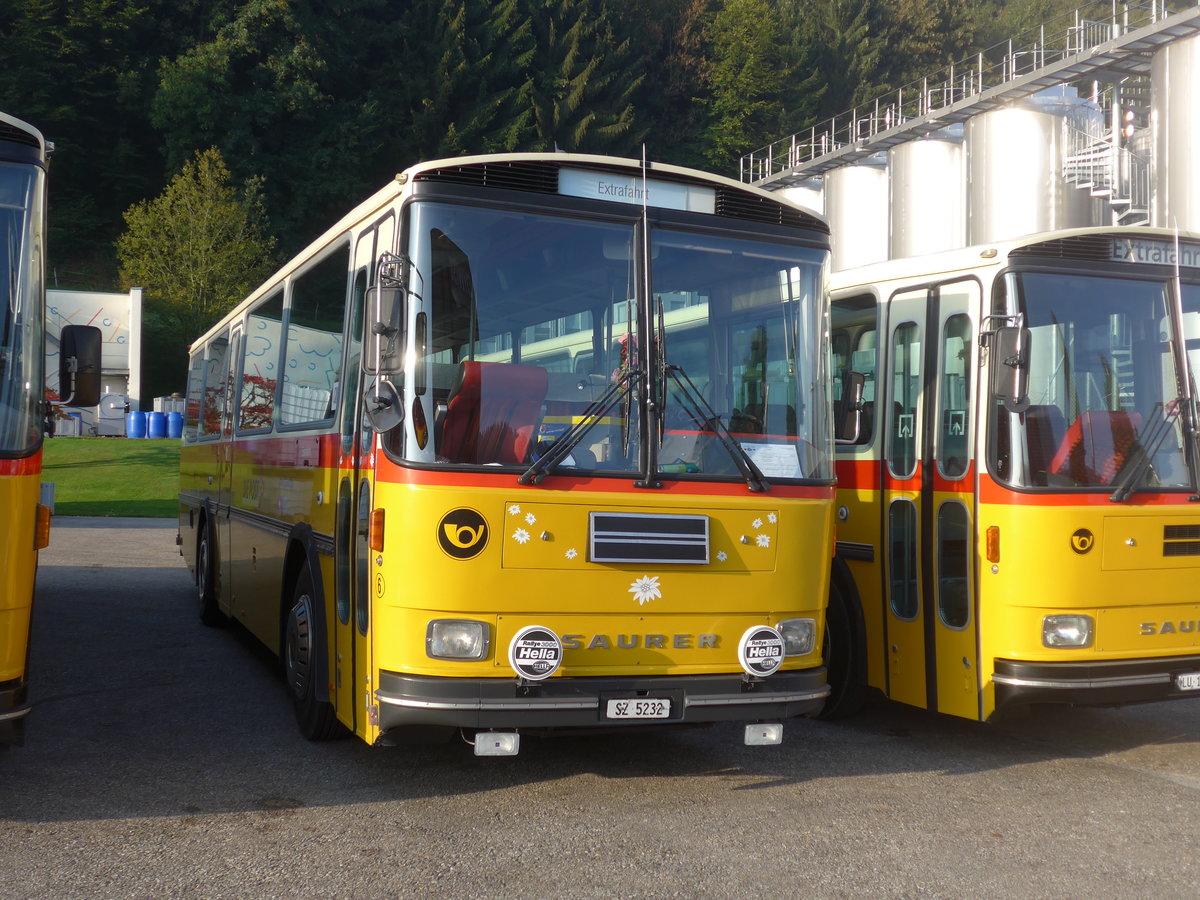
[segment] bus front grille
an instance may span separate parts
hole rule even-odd
[[[705,564],[709,562],[709,525],[707,515],[665,515],[625,513],[590,512],[589,528],[590,561],[601,563],[683,564]]]
[[[1200,556],[1200,525],[1165,525],[1163,536],[1163,557]]]

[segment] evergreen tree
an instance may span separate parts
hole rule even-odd
[[[152,120],[162,133],[169,165],[176,166],[198,147],[219,146],[231,169],[242,177],[261,176],[275,232],[289,252],[299,249],[345,211],[348,199],[364,196],[411,155],[412,138],[393,148],[392,138],[412,129],[389,93],[379,85],[388,85],[389,70],[420,71],[421,61],[400,57],[399,15],[379,0],[345,0],[333,5],[315,0],[243,0],[232,17],[215,16],[213,38],[162,64]]]
[[[56,147],[51,159],[49,260],[51,285],[98,288],[111,288],[116,274],[111,245],[119,229],[120,213],[132,200],[162,185],[158,140],[147,119],[156,58],[147,48],[169,55],[188,38],[198,0],[0,0],[0,39],[3,43],[5,65],[0,68],[0,109],[34,124]]]
[[[881,70],[883,43],[879,0],[821,0],[803,20],[800,26],[807,34],[814,55],[815,67],[823,76],[824,88],[819,104],[816,119],[823,120],[870,101],[887,90]]]
[[[522,0],[531,15],[536,52],[531,56],[529,72],[533,84],[530,99],[533,116],[533,136],[526,149],[560,150],[637,155],[646,129],[639,121],[632,99],[643,80],[628,39],[618,40],[606,7],[598,0]]]
[[[811,63],[809,42],[795,34],[798,17],[784,16],[779,6],[769,0],[727,0],[713,18],[709,29],[712,59],[709,75],[712,93],[709,162],[728,171],[742,154],[783,136],[813,118],[820,89],[819,80]]]
[[[945,67],[968,56],[973,48],[974,31],[969,6],[955,0],[890,0],[882,7],[884,13],[880,50],[889,88],[899,88],[935,74]]]
[[[429,75],[409,82],[421,85],[410,104],[417,155],[423,159],[474,153],[514,151],[528,138],[532,121],[529,99],[533,85],[528,73],[534,50],[530,21],[522,17],[517,0],[501,0],[486,6],[466,0],[437,0],[429,5],[430,28],[417,30],[405,56],[429,58],[429,64],[421,69]]]
[[[640,117],[648,125],[645,140],[650,158],[682,165],[705,166],[708,83],[706,32],[712,0],[646,0],[629,6],[613,23],[630,39],[633,54],[646,74],[635,95],[634,101]]]

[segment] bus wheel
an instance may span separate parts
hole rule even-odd
[[[226,623],[226,618],[221,612],[217,603],[215,584],[213,573],[213,561],[211,543],[207,522],[203,522],[201,526],[197,549],[197,582],[200,618],[202,623],[209,626],[218,626]]]
[[[314,625],[317,612],[313,599],[312,579],[308,567],[304,565],[296,581],[291,606],[287,614],[283,653],[284,671],[298,725],[303,735],[310,740],[326,740],[337,736],[341,731],[332,704],[316,699],[316,687],[314,675],[314,658],[321,649],[314,645]]]
[[[850,613],[837,587],[832,585],[826,617],[822,657],[826,667],[830,694],[817,718],[830,720],[849,717],[859,712],[865,703],[865,688],[856,678],[857,656],[863,650],[857,643]]]

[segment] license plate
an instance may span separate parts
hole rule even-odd
[[[1180,674],[1175,677],[1176,688],[1183,691],[1200,690],[1200,672],[1188,673]]]
[[[608,700],[606,715],[608,719],[662,719],[670,717],[671,709],[670,699],[660,698],[621,698]]]

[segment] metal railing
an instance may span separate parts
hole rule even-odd
[[[1151,165],[1149,160],[1125,146],[1114,144],[1112,132],[1103,115],[1064,121],[1066,143],[1062,171],[1064,181],[1090,192],[1092,196],[1104,198],[1113,210],[1117,223],[1149,220]]]
[[[841,148],[862,142],[915,118],[930,115],[969,98],[1089,50],[1145,25],[1156,23],[1170,15],[1200,6],[1200,0],[1148,0],[1144,3],[1121,3],[1112,0],[1110,18],[1103,21],[1088,17],[1081,8],[1010,40],[997,44],[969,58],[834,117],[739,158],[739,178],[744,182],[757,182],[804,165]]]

